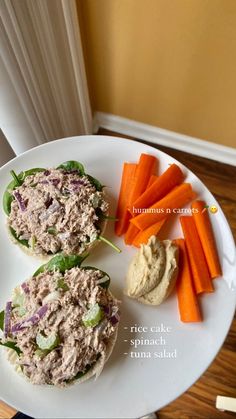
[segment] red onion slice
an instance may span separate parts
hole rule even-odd
[[[50,205],[48,209],[48,213],[51,213],[49,214],[56,212],[60,209],[61,206],[58,201],[54,199],[52,204]]]
[[[106,316],[110,322],[114,325],[120,321],[120,312],[118,307],[114,307],[110,304],[107,306],[102,306],[102,308]]]
[[[29,289],[28,285],[24,282],[24,283],[21,284],[21,287],[26,294],[28,294],[30,290]]]
[[[102,308],[104,312],[106,315],[107,316],[109,317],[111,314],[111,305],[110,304],[107,306],[102,306]]]
[[[110,318],[110,320],[112,324],[113,325],[117,324],[120,320],[120,316],[118,312]]]
[[[39,181],[38,183],[43,184],[49,184],[48,180],[41,180],[43,181]]]
[[[14,196],[17,201],[19,207],[22,212],[27,210],[26,209],[25,203],[22,197],[18,191],[15,191],[14,194]]]
[[[37,183],[48,185],[51,183],[52,185],[56,187],[60,182],[61,181],[57,178],[52,178],[54,179],[42,180]]]
[[[36,324],[43,318],[47,311],[48,307],[47,305],[44,305],[32,316],[28,319],[27,319],[22,322],[17,323],[11,328],[11,332],[14,333],[16,333],[28,327],[32,326]]]
[[[114,325],[120,321],[120,312],[118,307],[112,307],[112,311],[110,319],[111,323]]]
[[[53,213],[58,211],[61,207],[61,206],[57,200],[50,198],[45,202],[45,204],[47,210],[42,213],[39,217],[40,220],[43,221],[47,220],[50,216]]]
[[[84,185],[84,182],[81,178],[80,180],[72,179],[70,182],[70,184],[77,185]]]
[[[54,179],[49,179],[50,183],[54,184],[52,185],[56,187],[60,182],[60,179],[56,178],[52,178]]]
[[[84,185],[84,181],[82,180],[77,180],[75,179],[70,181],[70,185],[72,186],[72,192],[76,192],[75,193],[80,191],[82,185]]]

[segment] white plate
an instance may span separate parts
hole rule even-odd
[[[131,257],[134,253],[134,249],[125,246],[122,240],[114,237],[112,221],[105,235],[115,241],[122,249],[122,253],[118,254],[103,244],[98,245],[89,259],[89,264],[100,267],[112,275],[112,290],[116,296],[122,300],[122,318],[116,347],[102,374],[97,381],[90,380],[82,385],[75,385],[64,390],[55,388],[32,385],[17,374],[6,360],[5,350],[1,350],[0,359],[1,377],[0,398],[16,408],[36,418],[136,418],[159,409],[180,395],[199,378],[213,360],[222,345],[231,323],[236,303],[236,294],[232,287],[236,263],[234,242],[228,224],[218,204],[204,185],[196,176],[181,165],[186,174],[186,179],[209,205],[215,204],[219,209],[217,214],[211,215],[225,278],[214,280],[215,292],[201,297],[204,320],[202,324],[184,324],[179,321],[176,297],[175,293],[160,307],[151,307],[140,304],[123,296],[124,277]],[[9,171],[13,168],[16,172],[33,167],[51,167],[69,159],[78,160],[84,164],[87,171],[107,185],[111,203],[111,213],[115,212],[115,204],[118,194],[123,161],[136,162],[141,152],[155,155],[159,160],[159,169],[160,173],[176,160],[159,150],[134,141],[104,136],[81,136],[48,143],[27,152],[11,161],[0,170],[1,179],[0,192],[1,196],[10,179]],[[31,275],[40,263],[37,259],[28,257],[15,245],[10,242],[6,231],[4,214],[1,210],[0,227],[0,254],[1,258],[0,307],[8,300],[14,287]],[[140,353],[150,351],[152,358],[131,358],[131,352],[135,349],[130,346],[130,339],[162,339],[163,346],[140,346],[135,350]],[[177,219],[167,233],[170,238],[183,236]],[[150,333],[150,327],[162,325],[171,328],[170,332]],[[172,352],[177,358],[154,358],[154,352],[163,353],[165,348],[166,352]],[[136,325],[148,328],[149,332],[137,333],[131,332],[129,328]]]

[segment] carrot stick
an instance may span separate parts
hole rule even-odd
[[[157,202],[149,208],[143,213],[138,215],[129,221],[141,230],[145,230],[147,228],[151,225],[156,223],[164,218],[169,214],[174,213],[178,213],[178,209],[182,207],[186,204],[196,196],[190,183],[184,183],[176,187],[163,198]]]
[[[202,318],[198,301],[197,296],[195,292],[192,280],[190,268],[184,239],[175,239],[174,242],[179,248],[179,272],[176,285],[179,312],[181,321],[184,322],[198,322],[202,321]]]
[[[132,224],[130,223],[129,227],[127,231],[124,239],[125,243],[125,244],[130,245],[135,245],[133,242],[134,239],[140,231],[139,229]],[[147,188],[153,184],[156,180],[159,177],[156,175],[151,175],[149,181],[147,185]]]
[[[195,290],[197,294],[204,292],[213,292],[213,287],[212,282],[209,273],[208,268],[204,254],[195,224],[194,220],[192,216],[181,216],[180,220],[186,243],[187,251],[190,263],[193,279]]]
[[[133,224],[129,223],[129,226],[125,234],[124,240],[126,245],[132,245],[133,241],[137,234],[140,230],[135,226]]]
[[[131,218],[131,213],[128,217],[128,208],[131,204],[134,197],[139,197],[143,190],[150,181],[151,173],[155,170],[157,161],[155,157],[145,154],[141,154],[138,165],[136,165],[136,169],[131,181],[130,188],[129,197],[128,195],[127,203],[126,220]],[[134,237],[136,236],[139,229],[133,225],[129,223],[128,230],[126,227],[126,232],[124,241],[127,245],[131,245]]]
[[[158,176],[156,175],[151,175],[151,176],[147,185],[147,190],[158,178]]]
[[[221,276],[222,274],[215,238],[208,212],[203,209],[207,207],[204,201],[194,201],[191,206],[193,212],[193,216],[199,236],[201,243],[206,259],[210,274],[211,278],[215,278]]]
[[[154,183],[142,193],[142,195],[137,198],[132,204],[132,205],[129,209],[133,216],[135,213],[135,209],[144,208],[149,208],[152,204],[156,202],[162,198],[173,189],[173,188],[181,183],[183,179],[183,174],[180,168],[176,164],[172,164],[162,175],[158,177]]]
[[[134,176],[137,165],[132,163],[124,163],[123,168],[121,183],[116,214],[116,218],[119,220],[115,224],[115,231],[116,235],[121,236],[125,232],[128,227],[130,216],[130,214],[127,209],[127,205],[132,186],[132,179],[134,179]]]
[[[142,153],[139,160],[135,174],[134,186],[129,198],[128,204],[128,208],[132,207],[133,203],[145,190],[149,181],[150,177],[154,173],[156,169],[157,161],[156,157],[146,154]]]
[[[137,229],[138,232],[134,238],[132,244],[137,247],[140,247],[141,244],[147,244],[149,238],[153,235],[157,235],[166,221],[166,219],[164,219],[152,225],[146,229],[142,231],[141,231],[135,227],[133,224],[133,227]]]

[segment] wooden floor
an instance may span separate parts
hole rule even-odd
[[[184,394],[176,400],[158,412],[159,419],[215,419],[219,418],[224,419],[236,417],[236,414],[218,411],[215,407],[216,396],[221,395],[231,397],[236,397],[236,317],[235,317],[226,340],[221,350],[215,360],[201,378]],[[236,168],[232,166],[213,161],[206,158],[198,157],[184,152],[161,146],[156,147],[172,156],[184,164],[199,177],[213,194],[221,206],[231,227],[235,240],[236,238]],[[0,403],[0,419],[6,419],[11,418],[15,412],[11,409]],[[129,138],[132,138],[102,129],[97,134],[110,135]],[[147,142],[140,139],[135,140],[148,144]]]

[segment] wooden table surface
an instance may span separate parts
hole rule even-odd
[[[185,393],[173,402],[158,412],[159,419],[215,419],[219,418],[224,419],[236,417],[234,413],[218,411],[215,407],[216,396],[219,395],[230,397],[236,397],[236,316],[235,316],[229,332],[223,346],[212,364],[196,383]],[[205,158],[195,156],[184,152],[161,146],[154,146],[167,153],[184,164],[199,177],[213,194],[221,206],[231,227],[235,239],[236,237],[236,168],[232,166],[228,165]],[[6,419],[11,418],[16,412],[11,408],[0,402],[0,419]],[[99,129],[98,134],[132,138],[102,129]],[[149,143],[140,139],[135,139],[148,144]]]

